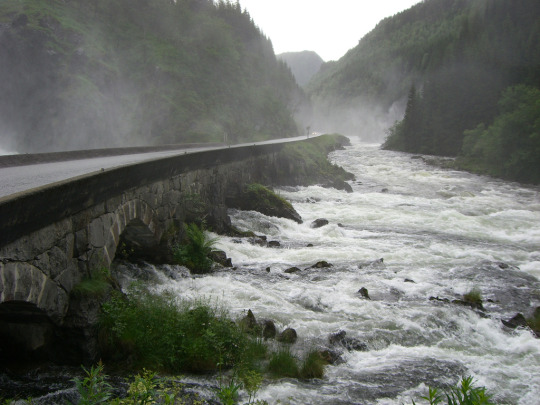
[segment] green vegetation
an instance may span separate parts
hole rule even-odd
[[[177,302],[170,294],[160,295],[152,294],[136,286],[125,295],[116,294],[102,307],[103,313],[100,323],[103,351],[107,358],[117,361],[132,359],[135,366],[162,370],[200,372],[214,371],[221,367],[231,367],[240,362],[249,363],[255,359],[245,357],[255,352],[250,350],[251,340],[241,331],[239,326],[230,320],[225,312],[204,303]]]
[[[389,129],[384,148],[409,152],[459,157],[458,167],[503,178],[533,183],[540,183],[538,115],[540,95],[540,10],[533,0],[510,2],[503,0],[426,0],[394,16],[383,20],[339,61],[326,64],[308,86],[317,113],[334,124],[338,130],[345,119],[341,111],[347,108],[356,124],[355,133],[359,133],[371,117],[362,115],[362,111],[380,111],[381,121],[386,123],[397,106],[406,107],[404,118]]]
[[[284,347],[272,354],[268,366],[268,370],[272,376],[277,378],[282,377],[286,377],[295,378],[299,377],[299,370],[297,360],[288,347]]]
[[[90,277],[84,279],[79,283],[75,285],[71,291],[72,296],[80,296],[97,297],[95,298],[103,297],[111,288],[114,283],[111,277],[109,268],[104,267],[100,269],[93,272]]]
[[[209,239],[206,234],[203,227],[199,228],[195,223],[185,224],[185,237],[182,243],[175,246],[173,250],[173,256],[176,262],[189,268],[191,272],[200,274],[210,272],[213,261],[208,257],[218,239]]]
[[[278,158],[283,159],[283,164],[278,166],[282,168],[278,174],[279,178],[287,185],[310,185],[314,184],[333,185],[338,186],[346,181],[355,178],[352,174],[347,172],[341,167],[333,164],[328,161],[327,156],[330,152],[340,149],[349,144],[349,140],[345,136],[337,134],[329,134],[314,138],[308,141],[286,144],[283,149]]]
[[[320,378],[324,377],[324,367],[328,364],[322,357],[320,352],[316,351],[310,351],[306,356],[303,362],[302,366],[300,370],[300,376],[305,379]]]
[[[539,10],[526,0],[510,4],[500,0],[489,3],[471,2],[461,8],[446,8],[449,13],[443,21],[455,21],[454,28],[448,32],[446,44],[438,50],[444,51],[445,57],[437,62],[437,68],[418,69],[419,76],[410,80],[422,84],[419,91],[413,84],[409,91],[404,119],[389,130],[389,135],[383,147],[410,152],[440,155],[458,156],[457,167],[508,179],[532,183],[540,183],[540,124],[538,120],[540,109],[540,77],[538,73],[540,37]],[[428,39],[417,36],[416,41],[427,46]],[[420,20],[432,29],[433,20]],[[433,51],[425,55],[431,58]],[[456,5],[462,2],[455,0]]]
[[[235,1],[103,0],[3,0],[0,5],[0,21],[4,28],[0,49],[0,72],[11,82],[0,95],[0,118],[7,131],[7,141],[20,152],[96,147],[193,142],[234,142],[296,135],[298,131],[291,110],[306,98],[285,63],[276,59],[271,43],[256,26],[248,13]]]
[[[472,290],[465,294],[464,293],[463,299],[465,302],[473,304],[478,306],[482,306],[483,298],[482,300],[482,295],[480,289],[476,288],[473,288]]]
[[[103,371],[104,367],[101,362],[97,365],[91,367],[89,371],[86,368],[82,367],[85,374],[84,378],[75,378],[73,381],[75,382],[76,388],[80,396],[80,400],[78,401],[78,405],[93,405],[107,402],[112,396],[112,388],[106,381]]]
[[[491,395],[489,395],[484,387],[475,387],[473,378],[470,375],[469,377],[463,378],[461,382],[457,387],[453,387],[449,390],[442,393],[436,388],[429,388],[428,396],[421,398],[426,400],[430,405],[443,404],[445,399],[448,405],[495,405],[491,400]],[[413,404],[416,404],[413,399]]]

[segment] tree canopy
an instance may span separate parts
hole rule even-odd
[[[296,135],[298,130],[293,118],[294,109],[306,99],[288,67],[275,57],[272,45],[237,2],[202,0],[3,0],[0,5],[0,73],[3,79],[0,91],[0,134],[2,141],[20,152],[73,149],[77,148],[221,141],[235,142]]]

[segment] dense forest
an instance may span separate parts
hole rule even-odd
[[[375,105],[387,112],[401,102],[406,111],[404,118],[391,128],[384,147],[411,152],[461,157],[457,160],[463,167],[507,178],[530,182],[540,182],[540,3],[534,0],[425,0],[416,6],[383,21],[340,61],[323,67],[322,71],[308,86],[320,112],[322,106],[330,111],[346,106],[353,106],[359,100],[368,105]]]
[[[300,52],[288,52],[277,55],[278,59],[285,61],[290,68],[297,81],[300,86],[305,86],[318,71],[324,62],[324,61],[315,51],[302,51]]]
[[[31,152],[96,147],[220,141],[234,142],[297,135],[298,129],[293,117],[294,110],[306,99],[285,62],[276,59],[271,42],[258,29],[247,12],[237,2],[201,0],[2,0],[0,6],[0,146],[21,152]]]

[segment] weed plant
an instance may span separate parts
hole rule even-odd
[[[473,378],[471,376],[463,378],[459,386],[453,387],[447,391],[440,392],[437,388],[429,387],[428,396],[420,397],[427,401],[431,405],[443,404],[452,405],[495,405],[491,400],[491,395],[489,395],[484,387],[475,387]],[[415,405],[415,400],[411,401]]]
[[[207,273],[211,270],[212,261],[209,257],[209,255],[212,251],[217,239],[209,239],[203,228],[194,223],[185,225],[185,237],[183,243],[176,245],[173,249],[173,256],[176,262],[189,268],[191,272],[200,274]]]
[[[79,401],[76,403],[79,405],[95,405],[105,403],[112,397],[112,388],[106,381],[105,375],[103,373],[104,365],[100,362],[96,366],[92,366],[89,370],[83,367],[82,367],[85,374],[85,378],[75,378],[74,381],[80,397]]]

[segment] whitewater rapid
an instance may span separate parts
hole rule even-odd
[[[430,166],[417,156],[380,150],[378,145],[361,143],[354,139],[351,147],[331,154],[332,161],[356,175],[352,193],[313,186],[275,190],[292,203],[304,220],[303,224],[250,212],[230,211],[234,226],[280,242],[281,247],[271,248],[250,244],[247,239],[220,236],[217,248],[224,250],[234,263],[236,270],[226,270],[202,277],[162,277],[157,289],[174,291],[183,298],[205,298],[228,308],[233,317],[240,318],[250,308],[258,319],[273,319],[279,329],[294,327],[300,337],[292,351],[299,354],[312,347],[328,347],[341,353],[342,363],[328,366],[324,379],[311,381],[288,379],[266,381],[256,397],[272,404],[407,404],[425,394],[428,386],[455,384],[460,377],[469,375],[495,395],[495,403],[535,405],[540,397],[540,342],[526,329],[509,330],[500,322],[520,312],[528,317],[540,303],[540,189]],[[458,299],[473,288],[479,288],[484,298],[485,315],[470,308],[433,299]],[[329,344],[328,335],[342,330],[368,350],[360,351]],[[310,228],[311,221],[324,217],[330,224],[317,229]],[[322,259],[330,263],[332,268],[312,269],[308,268]],[[358,291],[366,287],[372,300],[364,299]],[[288,274],[283,271],[292,266],[302,268],[300,272]]]

